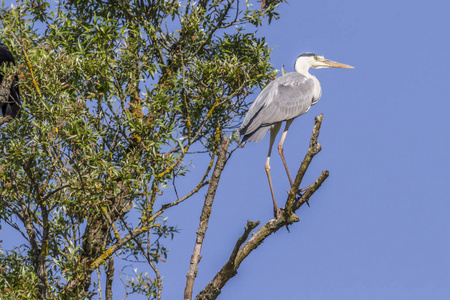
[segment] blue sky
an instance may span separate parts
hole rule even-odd
[[[304,181],[309,184],[324,170],[330,170],[330,176],[311,200],[311,207],[302,207],[297,213],[301,220],[288,231],[283,230],[270,237],[242,263],[238,273],[224,288],[219,299],[450,299],[450,224],[448,111],[450,97],[446,92],[449,82],[449,25],[450,1],[329,1],[293,1],[278,8],[282,19],[258,31],[274,49],[271,61],[276,68],[292,72],[295,58],[303,52],[315,52],[330,59],[355,66],[355,70],[325,69],[311,71],[321,82],[323,90],[322,98],[307,114],[295,120],[288,134],[285,146],[285,155],[292,173],[298,167],[307,149],[315,115],[325,113],[319,140],[323,149],[315,158]],[[201,290],[225,262],[248,219],[265,222],[272,217],[272,205],[264,167],[269,140],[268,135],[260,143],[249,143],[230,160],[222,176],[203,250],[194,292]],[[170,245],[171,251],[168,262],[160,265],[165,281],[163,299],[181,299],[198,221],[203,195],[199,195],[196,203],[177,207],[168,219],[176,219],[181,232]],[[281,160],[276,153],[271,161],[275,192],[279,205],[283,205],[289,185]]]
[[[450,45],[449,1],[378,1],[334,0],[310,1],[292,0],[278,8],[281,19],[258,31],[274,49],[271,61],[275,68],[293,72],[294,59],[303,52],[314,52],[334,60],[354,66],[354,70],[332,69],[311,70],[321,82],[323,90],[322,98],[307,114],[296,119],[290,129],[285,144],[285,155],[292,174],[296,171],[307,149],[315,115],[325,113],[319,140],[323,148],[315,158],[304,180],[304,185],[313,182],[322,170],[330,170],[330,176],[310,201],[311,207],[303,207],[297,212],[300,222],[271,236],[242,263],[237,275],[225,286],[219,299],[306,299],[310,300],[335,299],[410,299],[450,299],[450,203],[449,191],[450,163],[448,155],[450,149],[448,112],[450,108],[450,97],[447,93]],[[247,220],[266,222],[273,217],[271,198],[264,167],[269,142],[268,136],[258,143],[249,143],[233,155],[222,175],[203,249],[194,291],[194,296],[209,282],[226,261],[236,240],[242,233]],[[165,246],[171,249],[167,262],[158,264],[164,280],[163,299],[182,299],[188,269],[205,192],[204,190],[193,199],[174,208],[168,216],[169,223],[177,225],[181,232]],[[283,205],[289,185],[281,160],[275,151],[271,162],[274,187],[279,206]],[[247,101],[253,101],[257,95],[256,91]],[[117,281],[116,288],[120,291],[121,283]]]

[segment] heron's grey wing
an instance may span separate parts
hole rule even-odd
[[[261,125],[254,122],[254,119],[268,103],[274,96],[276,93],[277,82],[278,78],[267,85],[260,93],[248,111],[240,128],[241,135],[255,130]]]
[[[313,100],[314,85],[314,81],[298,73],[287,73],[274,81],[265,88],[257,98],[245,118],[240,130],[241,135],[244,135],[243,141],[257,141],[261,140],[272,124],[292,119],[305,113],[309,110]]]

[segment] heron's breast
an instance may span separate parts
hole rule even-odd
[[[312,76],[313,82],[314,80],[313,93],[313,97],[311,105],[313,105],[317,103],[321,97],[322,91],[320,83],[316,77],[314,76]]]

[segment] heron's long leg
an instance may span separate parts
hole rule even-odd
[[[293,121],[293,119],[290,120],[286,121],[286,125],[281,137],[280,142],[278,146],[278,151],[280,155],[282,160],[289,179],[290,185],[292,188],[293,182],[289,172],[288,168],[283,152],[283,145],[289,128]]]
[[[276,202],[274,194],[272,182],[270,172],[270,158],[272,149],[277,133],[278,133],[282,123],[278,123],[273,125],[270,131],[270,144],[267,159],[265,164],[265,168],[268,179],[271,192],[271,194],[273,202],[274,213],[274,217],[277,218],[280,210],[277,205]]]

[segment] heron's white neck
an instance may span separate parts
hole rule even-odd
[[[305,63],[305,61],[301,59],[298,59],[295,64],[295,68],[296,72],[301,74],[307,78],[312,79],[314,83],[313,92],[313,100],[312,104],[315,104],[320,99],[321,95],[321,88],[320,83],[317,78],[313,75],[309,73],[309,68],[310,70],[311,64],[309,63]]]
[[[305,64],[304,61],[298,59],[295,64],[295,71],[309,78],[312,76],[309,72],[309,70],[311,66],[310,64]]]

